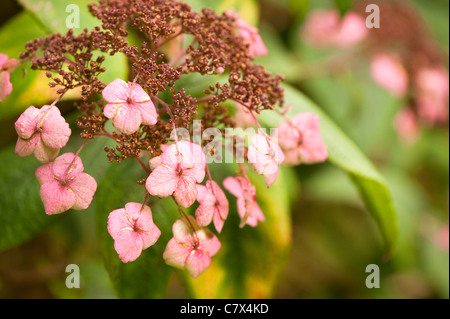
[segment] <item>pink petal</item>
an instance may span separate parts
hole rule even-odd
[[[65,146],[69,139],[71,134],[71,130],[68,124],[65,120],[61,115],[60,111],[57,107],[53,107],[48,110],[44,119],[43,120],[41,137],[43,142],[49,147],[55,149],[61,148]],[[44,108],[40,110],[43,111]]]
[[[13,89],[12,84],[10,81],[10,73],[5,71],[1,71],[0,69],[0,102],[4,100],[8,96],[11,94],[12,90]]]
[[[46,183],[55,181],[53,174],[53,163],[49,163],[39,167],[36,169],[35,174],[37,178],[40,185],[42,185]]]
[[[214,226],[218,233],[221,233],[222,230],[224,225],[225,219],[226,218],[222,218],[219,212],[217,212],[214,214],[213,221]],[[216,210],[218,210],[217,207]]]
[[[202,228],[198,230],[197,231],[197,235],[199,239],[199,248],[197,249],[207,252],[210,256],[214,256],[219,250],[221,248],[221,244],[217,237],[208,228]]]
[[[81,158],[77,156],[75,159],[75,154],[71,153],[65,153],[55,159],[53,167],[53,172],[54,176],[61,180],[65,179],[68,180],[72,179],[73,177],[82,172],[83,172],[84,168]]]
[[[195,201],[198,193],[195,182],[190,178],[182,177],[178,179],[178,181],[177,185],[173,194],[177,202],[182,206],[186,208],[190,207]]]
[[[174,237],[177,241],[178,242],[193,243],[193,229],[198,230],[199,228],[196,223],[193,217],[191,216],[187,216],[187,217],[189,221],[188,221],[184,218],[179,219],[173,224],[172,229]]]
[[[125,263],[134,261],[139,257],[142,251],[143,247],[143,242],[139,234],[134,231],[126,230],[122,230],[115,239],[114,246],[115,249],[118,254],[121,261]]]
[[[202,203],[207,196],[211,194],[210,193],[207,187],[203,185],[196,185],[198,193],[197,197],[197,201],[200,203]]]
[[[393,95],[397,97],[400,97],[406,94],[408,89],[408,76],[406,71],[402,64],[395,58],[386,54],[377,54],[374,58],[371,65],[371,75],[374,81],[380,86],[386,89]]]
[[[125,205],[125,207],[127,212],[135,211],[131,215],[134,219],[137,211],[137,218],[135,224],[135,228],[138,229],[138,233],[141,237],[143,241],[143,250],[151,246],[156,243],[160,236],[161,232],[158,227],[154,224],[152,216],[151,208],[145,204],[142,208],[142,204],[138,203],[129,203]]]
[[[59,149],[54,149],[49,147],[43,143],[41,137],[40,139],[40,134],[36,135],[37,139],[36,138],[36,143],[34,151],[34,154],[37,160],[43,163],[47,163],[53,160],[57,157],[59,153]]]
[[[68,210],[75,204],[76,200],[76,196],[70,188],[62,186],[59,182],[56,181],[43,184],[40,189],[40,195],[43,202],[46,214],[50,215],[64,212]]]
[[[106,104],[103,110],[103,114],[104,114],[106,118],[110,119],[114,119],[117,113],[119,108],[125,107],[128,105],[125,103],[109,103],[107,104]]]
[[[328,154],[326,146],[323,141],[320,135],[316,133],[311,133],[304,136],[303,139],[302,145],[300,148],[300,154],[302,163],[309,164],[324,162],[328,158]]]
[[[163,254],[163,258],[167,264],[176,267],[181,268],[185,268],[186,260],[190,254],[192,250],[189,244],[182,242],[178,242],[175,238],[171,238],[168,243]]]
[[[122,230],[131,229],[131,231],[134,227],[133,222],[132,224],[131,219],[127,218],[126,212],[125,208],[121,208],[113,211],[109,214],[108,219],[108,224],[107,228],[109,233],[113,239],[116,239]]]
[[[15,123],[15,128],[17,133],[21,138],[26,140],[31,138],[36,131],[39,118],[40,110],[34,106],[30,106],[23,112]]]
[[[236,197],[238,198],[242,198],[244,196],[244,192],[239,181],[239,177],[234,178],[232,177],[227,177],[223,182],[224,187],[232,194]]]
[[[266,185],[269,189],[277,179],[279,174],[279,169],[277,165],[274,173],[266,174],[264,174],[264,180],[266,184]]]
[[[213,219],[215,208],[216,198],[212,195],[208,193],[202,200],[199,206],[195,212],[196,217],[196,221],[199,226],[206,226],[210,224]]]
[[[223,191],[220,187],[215,181],[210,180],[206,182],[207,189],[211,189],[211,193],[215,196],[218,203],[218,207],[217,207],[220,213],[220,215],[222,219],[226,219],[228,215],[229,205],[228,199]]]
[[[37,143],[41,140],[39,135],[34,135],[31,139],[27,140],[25,140],[19,137],[16,144],[15,149],[16,154],[21,157],[26,157],[31,155],[35,151]]]
[[[291,121],[298,130],[299,131],[303,134],[309,131],[319,132],[320,128],[320,121],[319,117],[315,114],[311,112],[304,112],[298,114],[293,117]]]
[[[92,201],[97,188],[97,184],[94,178],[89,175],[85,173],[78,173],[70,183],[70,187],[76,195],[76,202],[72,208],[76,210],[82,210],[87,209]]]
[[[147,179],[146,184],[146,188],[151,195],[161,197],[167,197],[173,194],[177,186],[179,178],[177,174],[174,170],[170,169],[163,165],[156,167]]]
[[[154,104],[150,101],[146,102],[138,103],[134,103],[134,106],[139,110],[141,114],[142,124],[147,125],[152,125],[156,124],[157,120],[157,113]]]
[[[162,161],[161,156],[157,156],[152,158],[151,158],[149,162],[149,166],[152,171],[156,169],[156,167],[160,166],[162,163]]]
[[[133,102],[134,103],[139,103],[151,101],[151,100],[149,96],[143,89],[140,85],[136,83],[128,82],[128,86],[130,90],[130,98]]]
[[[127,104],[124,104],[116,110],[116,114],[113,119],[113,123],[114,127],[122,133],[127,134],[131,134],[137,132],[142,122],[141,113],[137,108]]]
[[[128,98],[130,90],[128,84],[124,81],[120,79],[116,79],[105,87],[106,88],[102,91],[102,95],[105,100],[110,103],[119,103],[126,102]]]
[[[155,244],[159,238],[161,234],[161,232],[159,228],[154,224],[153,223],[153,227],[147,230],[143,230],[139,232],[140,237],[141,236],[143,243],[143,249],[146,249],[151,246]]]
[[[196,278],[210,266],[211,262],[211,258],[209,254],[201,250],[197,249],[192,252],[188,257],[186,261],[186,270],[190,273],[193,278]]]

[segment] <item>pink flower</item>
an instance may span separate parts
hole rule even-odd
[[[398,59],[385,53],[381,53],[374,56],[371,65],[371,75],[375,83],[389,91],[393,95],[397,97],[403,96],[407,93],[408,87],[408,77],[407,73],[405,69]]]
[[[201,185],[197,185],[198,195],[197,200],[200,204],[195,213],[196,217],[196,221],[198,225],[203,227],[209,225],[213,220],[216,230],[220,233],[223,227],[224,222],[228,215],[229,208],[229,204],[225,194],[216,182],[211,180],[206,181],[206,186]]]
[[[444,123],[448,121],[449,113],[449,76],[447,71],[443,68],[427,68],[419,71],[415,79],[415,83],[417,88],[417,99],[419,115],[430,123]]]
[[[309,112],[306,112],[295,115],[291,120],[281,124],[278,128],[278,142],[281,148],[283,149],[285,157],[283,164],[288,165],[311,164],[325,161],[328,157],[328,154],[326,146],[320,134],[319,117],[313,113]]]
[[[434,240],[437,246],[441,249],[445,251],[448,251],[449,249],[449,226],[448,224],[444,226],[441,226],[438,230],[437,234],[435,236]]]
[[[149,96],[142,88],[139,84],[129,82],[127,83],[120,79],[116,79],[108,85],[105,88],[102,92],[103,97],[108,103],[104,108],[103,112],[106,117],[113,120],[113,126],[122,133],[131,134],[137,131],[141,124],[148,125],[154,125],[157,121],[157,113],[154,105]]]
[[[278,176],[279,172],[279,166],[286,158],[277,143],[273,142],[267,134],[259,133],[252,136],[252,143],[248,149],[248,159],[257,174],[264,175],[265,182],[268,188],[274,183]]]
[[[210,266],[211,262],[211,257],[217,253],[221,246],[220,242],[214,234],[207,228],[200,228],[195,222],[192,216],[187,216],[187,220],[183,218],[176,221],[173,226],[173,233],[174,237],[169,241],[163,254],[164,261],[169,265],[180,268],[184,268],[191,274],[193,278],[196,278]]]
[[[108,219],[108,232],[114,240],[114,247],[122,262],[126,263],[136,260],[140,255],[142,251],[155,244],[161,234],[161,232],[158,227],[154,224],[150,207],[138,203],[130,202],[125,205],[125,208],[115,210],[110,213]]]
[[[56,106],[45,105],[40,110],[30,105],[24,112],[15,123],[15,128],[19,137],[16,146],[15,150],[18,155],[22,157],[28,156],[34,153],[35,157],[41,162],[46,163],[56,158],[59,152],[60,148],[64,147],[67,143],[71,134],[71,129]]]
[[[252,26],[244,20],[233,10],[228,10],[225,14],[237,20],[236,22],[239,34],[243,39],[245,39],[249,46],[249,54],[253,57],[258,56],[262,56],[267,55],[268,51],[259,33],[258,29]]]
[[[305,22],[302,35],[309,44],[318,47],[333,47],[346,48],[357,44],[367,37],[368,31],[363,18],[354,13],[348,13],[342,19],[337,10],[330,10],[328,11],[319,9],[312,12],[307,18]]]
[[[84,168],[80,158],[71,153],[65,153],[57,158],[54,162],[46,164],[38,168],[35,173],[41,186],[40,193],[45,209],[46,214],[50,215],[64,212],[70,209],[81,210],[88,208],[92,200],[97,187],[95,179],[83,172]]]
[[[248,109],[248,107],[250,103],[247,103],[248,105],[238,103],[236,112],[234,115],[234,121],[237,127],[240,127],[244,129],[255,126],[257,122],[256,123],[257,114],[252,115]]]
[[[196,183],[201,183],[205,176],[206,159],[201,146],[185,141],[181,141],[173,144],[168,147],[159,158],[153,158],[149,165],[154,168],[146,182],[146,188],[151,195],[161,197],[167,197],[173,194],[177,202],[184,207],[190,207],[195,201],[198,194]]]
[[[228,177],[224,180],[223,184],[226,189],[237,198],[237,205],[238,213],[241,218],[241,223],[240,227],[243,227],[246,223],[252,227],[256,227],[259,221],[265,221],[265,218],[259,206],[256,201],[256,192],[255,187],[251,184],[247,178],[243,177]]]
[[[413,143],[419,137],[420,131],[418,120],[416,115],[410,108],[401,109],[397,114],[394,119],[394,127],[400,137],[404,140],[409,143]]]
[[[0,53],[0,102],[4,100],[12,91],[12,85],[10,81],[10,73],[14,71],[14,70],[19,64],[19,62],[15,59],[8,59],[8,56],[6,54]]]

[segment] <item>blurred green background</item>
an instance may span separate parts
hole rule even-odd
[[[397,99],[371,81],[369,71],[369,57],[360,52],[358,67],[330,73],[323,69],[328,57],[343,54],[338,48],[324,49],[314,48],[305,43],[299,34],[310,11],[318,8],[339,9],[343,14],[359,3],[348,0],[262,0],[214,1],[213,6],[219,10],[235,7],[245,19],[258,26],[270,54],[256,60],[271,72],[284,74],[287,82],[317,104],[350,138],[375,165],[387,182],[397,215],[399,236],[397,249],[392,258],[385,259],[380,235],[357,190],[345,173],[329,163],[310,166],[300,166],[286,172],[279,189],[290,197],[290,214],[289,229],[284,229],[289,245],[274,278],[270,277],[270,298],[449,298],[448,218],[449,206],[449,139],[448,124],[436,126],[422,126],[420,137],[412,143],[407,143],[398,136],[392,125],[395,114],[405,105],[405,99]],[[41,207],[34,171],[39,163],[22,159],[14,155],[13,148],[17,136],[13,124],[25,107],[51,102],[53,96],[42,73],[18,69],[12,74],[13,92],[0,106],[0,157],[4,167],[0,169],[0,222],[4,224],[0,238],[0,298],[115,298],[115,294],[101,256],[94,206],[83,212],[72,212],[57,216],[26,215],[28,207]],[[39,19],[40,8],[29,9],[33,1],[2,0],[0,16],[0,51],[14,58],[23,51],[25,42],[46,34],[48,26]],[[431,39],[437,43],[444,57],[443,64],[448,68],[449,40],[449,2],[445,0],[398,0],[415,13]],[[180,298],[198,296],[181,275],[170,275],[168,289],[160,296],[170,298]],[[87,168],[97,176],[105,174],[106,160],[99,145],[91,145],[91,155],[82,158]],[[81,270],[81,289],[68,289],[65,285],[67,264],[78,264]],[[380,265],[380,289],[368,289],[365,284],[368,264]],[[23,215],[26,222],[27,236],[16,229],[7,234],[8,222],[14,222],[14,214]],[[58,105],[68,118],[74,118],[73,95]],[[105,76],[126,77],[127,71],[120,65]],[[195,8],[213,5],[207,0],[188,1]],[[447,226],[447,246],[437,237]],[[7,243],[1,240],[2,236],[15,239]],[[80,144],[75,142],[66,149],[73,150]],[[259,282],[249,282],[256,287],[265,285]],[[91,20],[82,20],[82,24],[90,25]],[[361,3],[383,3],[374,0]],[[48,23],[52,24],[51,13]]]

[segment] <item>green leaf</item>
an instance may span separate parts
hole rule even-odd
[[[194,280],[186,271],[181,273],[184,282],[188,288],[189,295],[193,298],[269,298],[273,296],[277,281],[283,269],[290,250],[291,241],[290,192],[294,190],[298,193],[298,183],[290,178],[294,174],[290,168],[282,167],[279,178],[268,190],[261,177],[249,171],[249,177],[256,187],[257,201],[265,215],[266,221],[260,223],[254,228],[246,226],[240,230],[239,225],[239,219],[236,207],[236,198],[229,196],[230,210],[222,232],[217,236],[223,245],[217,255],[213,256],[211,266],[203,274]],[[212,166],[212,176],[218,182],[227,176],[234,176],[231,164],[217,164]]]
[[[334,0],[335,5],[336,7],[339,11],[341,15],[342,16],[343,16],[350,10],[353,5],[353,0]]]
[[[209,8],[214,10],[218,12],[219,14],[227,10],[231,9],[235,9],[239,13],[241,17],[249,23],[253,25],[257,25],[259,18],[258,6],[257,1],[253,0],[185,0],[181,1],[190,5],[194,11],[199,12],[204,8]]]
[[[40,187],[35,175],[35,169],[41,165],[34,157],[20,158],[14,153],[14,147],[7,147],[0,152],[0,160],[2,164],[0,167],[0,193],[2,197],[0,204],[0,251],[22,243],[36,235],[43,229],[53,222],[59,220],[60,216],[46,216],[39,192]]]
[[[66,33],[72,25],[75,34],[81,33],[84,28],[92,29],[97,25],[99,25],[99,20],[94,17],[89,13],[87,5],[96,1],[92,0],[78,0],[75,2],[72,0],[17,0],[21,5],[35,16],[40,22],[44,28],[52,33]],[[72,24],[78,19],[72,19],[77,12],[79,9],[79,26]]]
[[[106,172],[103,180],[99,185],[96,197],[96,226],[101,252],[114,289],[118,297],[123,298],[162,298],[165,293],[173,268],[166,265],[162,257],[163,252],[167,243],[172,236],[172,224],[179,216],[177,208],[170,197],[150,204],[154,221],[162,233],[156,244],[145,250],[137,260],[129,263],[122,263],[119,258],[114,248],[114,242],[107,230],[107,219],[110,212],[116,209],[123,208],[127,202],[143,202],[145,195],[145,187],[137,184],[138,180],[145,178],[146,174],[138,163],[131,160],[128,160],[120,164],[115,163],[110,166]]]
[[[357,188],[368,209],[375,221],[384,240],[385,252],[389,257],[394,251],[396,246],[398,236],[396,215],[387,183],[370,161],[342,131],[324,112],[310,101],[298,91],[286,85],[285,86],[285,99],[287,104],[293,104],[292,108],[288,114],[289,118],[301,112],[313,112],[320,117],[321,129],[322,136],[327,146],[329,154],[329,161],[336,166],[347,172],[353,182]],[[283,120],[280,116],[279,120],[269,113],[263,112],[260,117],[261,123],[268,127],[277,127]]]
[[[4,101],[0,103],[0,119],[9,117],[20,112],[31,104],[37,104],[45,102],[47,97],[40,89],[40,94],[31,94],[35,88],[40,86],[40,82],[45,78],[45,74],[30,70],[28,63],[18,67],[15,71],[11,73],[11,78],[10,80],[13,85],[13,91]],[[19,54],[25,50],[25,43],[38,37],[45,36],[45,31],[35,19],[28,12],[21,12],[0,28],[0,51],[6,54],[11,58],[18,58]]]
[[[292,12],[293,12],[302,18],[305,17],[308,11],[309,7],[309,0],[289,0],[289,5]]]

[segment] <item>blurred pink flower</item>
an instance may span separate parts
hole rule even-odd
[[[127,263],[135,260],[140,256],[141,252],[156,243],[161,234],[161,232],[158,227],[154,224],[150,207],[138,203],[130,202],[125,205],[125,208],[115,210],[110,213],[108,219],[108,232],[114,240],[114,247],[122,262]]]
[[[64,212],[70,209],[81,210],[88,208],[93,198],[95,192],[97,188],[97,184],[94,178],[83,172],[84,168],[80,158],[72,153],[65,153],[57,158],[54,162],[46,164],[36,169],[36,176],[41,186],[40,191],[41,198],[43,202],[46,214],[50,215]]]
[[[279,166],[285,159],[283,152],[280,148],[277,143],[273,142],[269,136],[263,133],[259,133],[252,136],[252,143],[248,149],[248,159],[257,174],[264,175],[264,179],[267,187],[271,187],[277,178],[279,173]]]
[[[122,133],[131,134],[137,131],[141,124],[148,125],[154,125],[157,121],[157,113],[154,105],[149,96],[142,88],[139,84],[129,82],[127,83],[119,78],[108,84],[102,92],[103,97],[108,103],[104,108],[103,112],[106,117],[113,120],[113,126]]]
[[[380,86],[387,90],[396,97],[401,97],[407,94],[408,88],[408,75],[405,69],[398,59],[390,55],[381,53],[375,55],[372,61],[371,66],[371,75],[373,80]]]
[[[149,165],[155,168],[146,180],[146,188],[151,195],[161,197],[167,197],[173,194],[177,202],[184,207],[189,207],[196,201],[198,191],[195,183],[201,183],[205,176],[206,159],[201,146],[185,141],[181,141],[169,146],[159,158],[153,158]]]
[[[259,34],[259,30],[251,25],[240,17],[238,13],[232,9],[225,12],[225,14],[235,19],[237,24],[238,31],[240,36],[246,40],[249,46],[249,52],[250,56],[262,56],[267,55],[268,51],[260,35]]]
[[[421,69],[415,78],[415,84],[417,88],[417,95],[418,111],[420,116],[430,123],[444,123],[448,121],[449,113],[449,78],[448,71],[443,68],[430,68],[428,69]]]
[[[318,47],[334,47],[345,48],[355,45],[365,39],[368,34],[368,30],[363,18],[356,14],[351,12],[341,18],[337,10],[325,10],[319,9],[310,13],[305,22],[302,34],[308,44]]]
[[[12,91],[12,84],[10,81],[10,73],[13,72],[16,67],[20,64],[18,60],[14,59],[8,59],[8,56],[6,54],[0,53],[0,102],[4,100]]]
[[[415,113],[409,108],[404,108],[397,113],[394,119],[394,127],[400,137],[408,143],[412,143],[416,141],[420,134],[420,129],[417,117]]]
[[[237,198],[237,205],[238,213],[241,219],[241,223],[240,227],[243,227],[246,223],[252,227],[256,227],[259,221],[265,221],[265,218],[259,206],[256,201],[256,193],[255,186],[251,184],[247,178],[238,176],[239,177],[227,177],[223,182],[224,187],[232,194]]]
[[[170,239],[163,254],[163,258],[167,264],[179,268],[184,268],[190,273],[193,278],[196,278],[210,266],[211,262],[211,257],[215,255],[221,247],[221,243],[213,233],[208,229],[199,227],[192,216],[187,216],[188,221],[184,218],[177,220],[173,225],[173,233],[174,237]]]
[[[309,112],[305,112],[296,115],[289,121],[282,123],[278,128],[278,142],[281,148],[284,152],[285,158],[283,164],[287,165],[310,164],[323,162],[328,158],[328,154],[326,146],[320,134],[319,117],[313,113]]]
[[[44,105],[40,110],[32,106],[25,110],[15,123],[15,128],[19,137],[16,144],[15,151],[19,156],[24,157],[28,156],[34,153],[35,157],[42,163],[46,163],[54,159],[58,155],[60,148],[64,147],[67,143],[71,134],[71,129],[61,114],[59,109],[55,106]]]
[[[268,51],[259,33],[258,29],[252,26],[245,21],[241,17],[237,21],[238,30],[240,35],[248,42],[249,46],[249,52],[250,56],[262,56],[267,55]]]
[[[449,225],[447,224],[439,229],[437,235],[436,233],[435,241],[437,246],[444,250],[448,251],[449,249]]]
[[[236,126],[241,128],[245,130],[246,128],[253,127],[256,125],[257,114],[252,115],[248,109],[248,107],[242,104],[238,103],[237,104],[237,108],[236,112],[233,117],[235,122]]]
[[[197,196],[197,200],[200,204],[195,213],[196,217],[196,221],[198,225],[203,227],[209,225],[213,220],[216,230],[220,233],[223,227],[225,221],[228,215],[229,208],[229,204],[225,194],[218,184],[212,180],[207,180],[205,186],[201,185],[197,185],[198,194]]]

